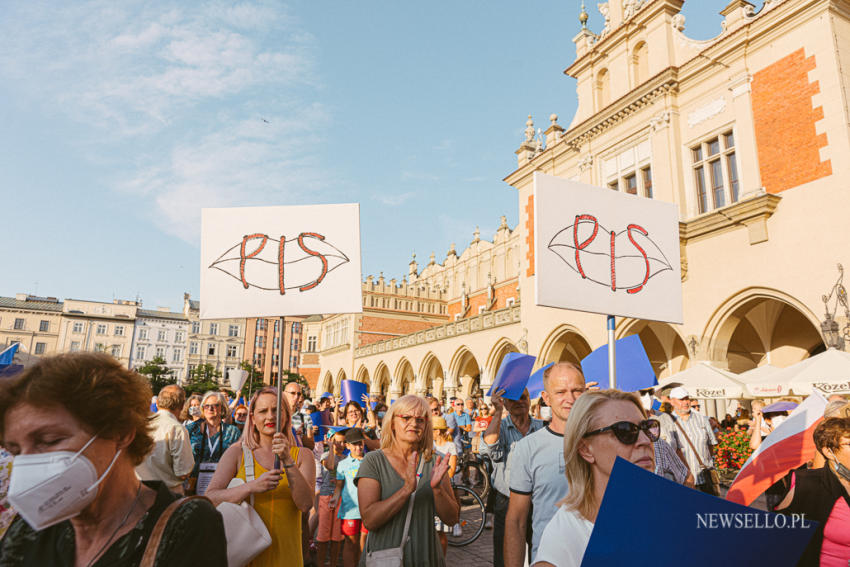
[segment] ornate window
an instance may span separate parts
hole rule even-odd
[[[732,131],[728,131],[691,147],[691,153],[696,195],[697,211],[701,214],[739,201],[740,193],[734,135]]]

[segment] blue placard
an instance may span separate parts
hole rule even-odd
[[[327,420],[324,412],[320,411],[315,411],[310,416],[314,427],[318,427],[318,432],[314,436],[314,442],[320,442],[324,439],[323,434],[322,427],[326,427],[330,425],[329,421]]]
[[[654,566],[676,563],[672,558],[688,558],[683,562],[690,567],[713,567],[725,563],[737,565],[795,565],[816,529],[817,522],[797,517],[795,526],[791,528],[794,518],[747,507],[685,487],[617,457],[582,563],[582,567],[613,566]],[[659,545],[657,549],[652,546],[652,541]]]
[[[530,399],[534,399],[540,396],[540,395],[544,389],[543,374],[549,368],[554,365],[554,363],[550,363],[535,371],[530,377],[527,386],[529,393]]]
[[[361,407],[365,408],[365,404],[362,399],[362,396],[368,394],[368,386],[364,383],[353,380],[342,380],[341,383],[342,405],[344,406],[351,401],[357,402]]]
[[[657,385],[657,379],[638,335],[632,335],[616,341],[616,385],[619,390],[631,392]],[[595,350],[581,361],[582,369],[587,382],[594,381],[598,382],[601,389],[609,388],[608,363],[608,346],[607,344]]]
[[[532,368],[536,359],[534,356],[527,355],[519,353],[508,353],[503,360],[492,385],[487,395],[491,396],[497,391],[501,389],[506,390],[502,397],[506,399],[517,400],[520,398],[528,383]]]

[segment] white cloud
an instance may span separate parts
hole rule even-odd
[[[386,195],[388,194],[375,194],[372,198],[383,205],[392,207],[399,206],[403,204],[415,196],[416,192],[410,191],[405,193]]]

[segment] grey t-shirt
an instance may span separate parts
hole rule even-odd
[[[325,451],[321,457],[320,464],[322,472],[322,476],[321,487],[319,493],[320,496],[333,495],[335,488],[336,474],[336,470],[328,470],[324,465],[324,460],[329,456],[329,452]],[[338,456],[336,460],[336,464],[346,457],[342,456]]]
[[[533,511],[532,520],[532,561],[528,564],[533,564],[543,531],[558,509],[557,503],[567,495],[568,487],[565,472],[563,435],[553,432],[548,426],[527,436],[516,443],[511,456],[510,492],[531,495]]]
[[[409,539],[404,551],[404,567],[445,567],[444,559],[434,527],[435,508],[433,491],[430,486],[431,473],[434,462],[434,458],[424,466],[415,496],[408,535]],[[362,478],[376,479],[381,484],[381,500],[385,500],[403,488],[404,482],[388,461],[382,450],[375,450],[365,455],[355,478],[355,485]],[[400,546],[408,506],[406,505],[398,513],[377,530],[370,531],[359,565],[364,567],[367,552]]]

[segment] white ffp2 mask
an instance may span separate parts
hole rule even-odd
[[[98,436],[93,436],[78,452],[66,451],[57,451],[45,453],[19,455],[14,458],[9,486],[8,499],[14,508],[34,530],[39,531],[77,515],[96,498],[96,487],[105,479],[121,452],[118,451],[99,479],[94,465],[82,453]]]

